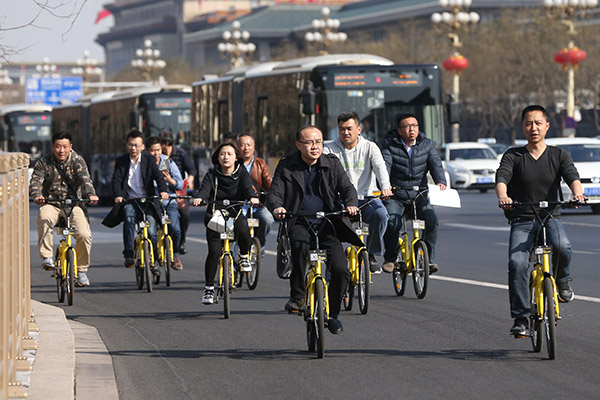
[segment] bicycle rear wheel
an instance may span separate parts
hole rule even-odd
[[[249,290],[254,290],[257,286],[260,273],[262,259],[261,256],[261,248],[260,241],[255,236],[252,243],[249,256],[249,260],[252,267],[251,271],[246,273],[246,279],[247,285]]]
[[[144,267],[142,264],[142,254],[140,254],[140,249],[138,244],[136,243],[134,250],[134,269],[136,280],[136,285],[138,290],[142,290],[144,285]]]
[[[153,276],[151,269],[151,257],[150,248],[146,239],[143,244],[144,260],[144,267],[143,265],[144,270],[146,282],[147,292],[152,292]]]
[[[66,253],[67,265],[67,280],[68,284],[67,289],[67,301],[69,306],[73,305],[74,296],[75,280],[75,272],[74,257],[74,253],[72,248],[68,248]]]
[[[556,315],[555,306],[554,287],[550,277],[546,276],[543,283],[544,287],[544,312],[545,314],[543,319],[545,326],[547,346],[549,359],[555,359],[556,355]]]
[[[530,321],[530,334],[532,343],[533,351],[537,353],[541,351],[542,343],[543,339],[545,335],[544,330],[545,324],[541,323],[538,311],[534,288],[530,287],[531,308]]]
[[[370,265],[368,256],[367,252],[363,250],[359,254],[358,260],[359,276],[359,282],[357,287],[359,308],[362,315],[367,314],[370,300]]]
[[[429,257],[426,245],[421,239],[415,243],[413,250],[415,257],[415,264],[412,272],[413,284],[416,296],[420,299],[424,298],[427,292],[429,273]]]
[[[232,271],[231,261],[230,257],[226,255],[223,259],[222,268],[223,279],[222,280],[222,286],[224,309],[224,318],[228,319],[230,315],[230,288],[232,280],[231,269]]]
[[[325,338],[324,334],[325,320],[326,315],[325,308],[324,283],[322,279],[316,279],[315,284],[315,318],[316,340],[317,354],[318,358],[323,358],[325,349]]]
[[[403,262],[399,264],[401,265],[395,267],[392,272],[393,283],[395,292],[397,296],[401,296],[405,293],[406,287],[406,281],[407,275],[406,266]]]
[[[171,272],[173,261],[173,253],[172,255],[173,242],[171,236],[167,235],[165,238],[165,260],[164,264],[165,278],[166,286],[169,287],[171,286]]]

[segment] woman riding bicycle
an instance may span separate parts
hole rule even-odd
[[[219,233],[208,228],[208,223],[214,212],[219,206],[218,202],[225,200],[249,200],[258,204],[257,194],[253,188],[251,177],[238,161],[240,154],[236,145],[228,142],[218,146],[211,158],[214,167],[206,173],[200,186],[194,197],[193,203],[196,207],[204,200],[209,202],[204,222],[207,227],[206,234],[208,245],[208,253],[205,263],[205,288],[202,300],[203,304],[214,304],[215,298],[214,283],[221,251],[222,242]],[[252,240],[246,218],[241,212],[241,206],[228,207],[228,211],[235,217],[234,230],[240,251],[239,266],[242,271],[250,271],[251,267],[248,256]]]

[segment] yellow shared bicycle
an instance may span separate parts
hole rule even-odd
[[[134,244],[134,265],[137,288],[142,291],[144,284],[144,280],[146,283],[147,292],[152,292],[153,286],[154,265],[155,259],[152,241],[149,236],[148,230],[150,223],[147,217],[148,207],[154,199],[160,199],[160,197],[153,196],[138,198],[131,198],[124,201],[131,202],[141,212],[142,218],[136,224],[137,235]]]

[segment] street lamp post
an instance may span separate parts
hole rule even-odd
[[[563,24],[567,26],[567,33],[569,40],[568,47],[559,51],[554,57],[555,61],[562,65],[567,72],[568,81],[567,92],[566,117],[572,122],[565,125],[563,129],[563,136],[575,136],[574,120],[575,112],[575,71],[581,61],[585,60],[586,55],[584,51],[579,49],[575,45],[575,37],[577,33],[575,29],[575,19],[578,15],[583,18],[586,12],[596,7],[599,2],[596,0],[544,0],[544,4],[546,8],[548,16],[554,19],[560,19]]]
[[[469,32],[474,28],[479,21],[480,17],[478,13],[469,10],[472,0],[439,0],[439,5],[444,9],[448,9],[450,12],[434,13],[431,16],[431,20],[436,28],[450,39],[453,50],[452,56],[443,62],[445,68],[453,73],[452,97],[452,101],[458,103],[460,90],[460,76],[463,69],[467,68],[469,64],[467,59],[460,54],[459,50],[462,46],[458,33],[462,30]],[[452,141],[456,142],[460,141],[460,123],[455,121],[452,125]]]
[[[40,64],[36,65],[36,69],[38,76],[43,77],[59,77],[58,71],[58,67],[54,64],[50,64],[50,61],[48,57],[44,57],[43,60],[43,64]]]
[[[229,58],[232,68],[242,67],[245,63],[245,57],[251,57],[256,49],[256,45],[254,43],[250,43],[249,41],[251,34],[247,31],[240,31],[241,25],[239,21],[234,21],[232,24],[233,31],[223,31],[223,42],[218,43],[217,47],[219,51],[224,58]]]
[[[90,58],[90,52],[87,50],[85,50],[82,59],[77,59],[77,67],[72,68],[71,71],[74,75],[82,76],[84,82],[95,80],[102,80],[103,71],[101,67],[97,67],[98,62],[96,59]]]
[[[147,81],[152,81],[155,73],[165,68],[166,62],[160,58],[160,50],[156,49],[152,49],[152,41],[147,38],[144,42],[144,49],[136,49],[136,55],[138,58],[131,61],[132,67],[140,71]]]
[[[327,49],[328,45],[343,42],[347,40],[347,34],[344,32],[338,32],[341,23],[339,19],[330,18],[331,11],[327,6],[321,9],[322,19],[314,19],[312,22],[313,32],[307,32],[305,35],[305,40],[309,43],[321,44],[322,48],[319,52],[321,54],[328,54]]]

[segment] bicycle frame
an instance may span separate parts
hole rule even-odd
[[[361,251],[367,251],[366,246],[357,246],[350,244],[347,250],[346,257],[348,261],[348,265],[351,275],[351,282],[354,284],[358,284],[360,277],[359,278],[358,258]],[[363,243],[366,243],[365,238],[369,235],[369,231],[368,226],[363,225],[362,214],[359,208],[359,220],[355,228],[355,232],[359,237]],[[371,274],[369,270],[369,279],[371,279]]]
[[[406,212],[403,216],[403,226],[404,230],[399,238],[399,244],[400,252],[399,257],[405,265],[407,274],[412,272],[416,263],[416,256],[413,250],[416,243],[421,239],[420,232],[425,229],[425,221],[418,219],[416,207],[416,202],[419,196],[420,196],[428,190],[419,191],[419,187],[413,187],[412,190],[418,191],[418,193],[414,200],[411,200],[412,216],[411,220],[412,234],[412,241],[409,242],[408,231],[407,226],[408,220],[406,217]],[[404,189],[407,193],[408,193],[408,189]]]
[[[325,250],[320,250],[318,246],[318,235],[316,238],[317,242],[316,249],[309,251],[309,259],[307,265],[309,267],[306,278],[306,293],[305,306],[308,305],[310,310],[310,315],[304,317],[314,321],[316,312],[315,301],[315,283],[318,278],[324,282],[326,281],[322,275],[322,263],[326,261],[327,257]],[[329,317],[328,288],[328,285],[324,284],[325,315],[326,321]]]
[[[77,260],[77,255],[75,249],[72,244],[72,239],[75,231],[71,226],[71,216],[73,208],[72,207],[68,213],[63,205],[72,205],[72,199],[65,199],[61,204],[61,209],[65,215],[66,227],[57,227],[57,234],[62,235],[60,243],[57,247],[57,257],[55,261],[55,267],[61,271],[61,276],[66,280],[67,272],[67,251],[71,248],[73,252],[74,270],[75,277],[78,275]]]
[[[226,232],[220,233],[220,238],[223,242],[221,255],[219,259],[219,285],[224,291],[229,289],[223,288],[224,276],[224,262],[225,256],[229,258],[230,275],[233,279],[234,275],[234,263],[233,256],[230,245],[230,241],[234,240],[233,223],[230,228],[226,223]],[[230,284],[232,283],[230,280]]]

